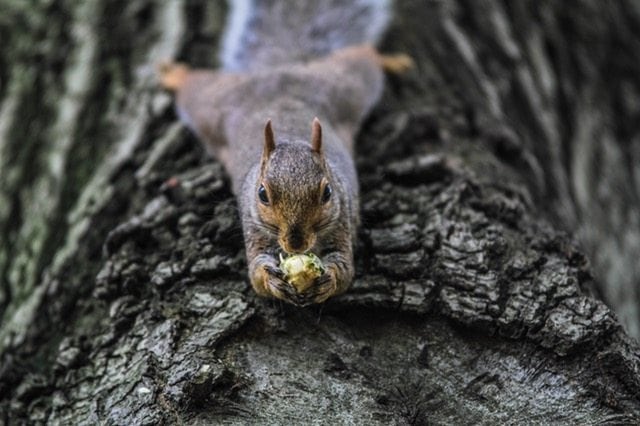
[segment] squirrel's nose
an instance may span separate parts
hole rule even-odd
[[[310,243],[302,231],[299,227],[292,227],[281,240],[281,244],[283,248],[287,253],[294,254],[302,253],[310,248]]]
[[[304,238],[301,232],[293,232],[291,233],[290,233],[287,239],[287,244],[291,250],[296,251],[301,251],[304,245]]]

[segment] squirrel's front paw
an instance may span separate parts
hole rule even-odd
[[[332,269],[328,269],[324,274],[317,278],[309,288],[304,292],[298,295],[298,304],[304,306],[312,304],[322,303],[332,296],[336,294],[338,289],[336,277],[334,272]]]
[[[293,285],[284,280],[284,274],[281,269],[273,266],[265,265],[262,270],[263,272],[262,281],[264,290],[270,295],[276,298],[295,304],[299,304],[296,289]]]

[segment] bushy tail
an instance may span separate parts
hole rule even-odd
[[[389,15],[389,0],[306,0],[302,1],[286,0],[229,0],[230,8],[221,54],[221,61],[224,69],[231,71],[244,71],[306,60],[325,55],[332,51],[350,45],[366,43],[375,44],[386,28]]]

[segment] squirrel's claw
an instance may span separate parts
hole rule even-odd
[[[264,268],[268,274],[278,278],[282,280],[284,280],[284,272],[279,268],[269,265],[265,265]]]

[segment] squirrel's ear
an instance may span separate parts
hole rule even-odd
[[[311,142],[312,150],[319,154],[323,153],[322,152],[322,130],[320,122],[316,116],[313,121],[312,127]]]
[[[274,135],[271,124],[271,120],[269,119],[265,126],[264,134],[265,138],[264,143],[263,158],[266,159],[270,156],[271,152],[275,149],[275,140]]]

